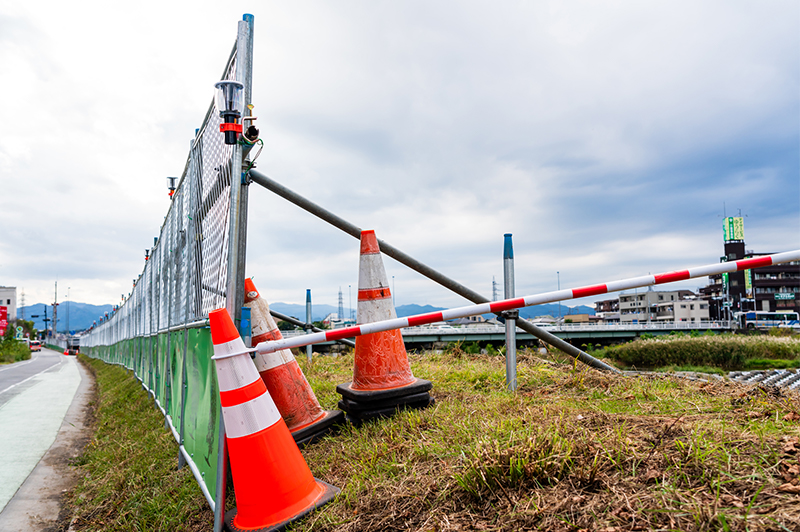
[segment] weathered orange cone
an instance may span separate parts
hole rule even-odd
[[[337,410],[326,411],[322,409],[312,389],[290,350],[285,349],[269,354],[256,354],[255,363],[257,369],[280,413],[298,445],[303,446],[319,438],[336,425],[344,422],[344,414]],[[260,295],[251,279],[247,278],[245,282],[245,307],[251,308],[252,346],[264,341],[281,339],[282,335],[269,311],[268,303]]]
[[[227,530],[252,532],[282,530],[289,523],[297,520],[331,500],[341,490],[314,478],[270,396],[252,361],[248,352],[225,308],[212,311],[209,315],[221,404],[237,506],[225,515]]]
[[[428,392],[432,387],[432,382],[414,377],[410,368],[401,332],[396,330],[357,336],[356,340],[353,382],[337,385],[337,392],[344,397],[338,404],[355,421],[389,415],[401,408],[423,408],[430,405],[433,401]],[[392,299],[375,232],[371,230],[361,232],[357,319],[358,324],[397,318]]]

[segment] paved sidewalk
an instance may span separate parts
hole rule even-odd
[[[0,448],[5,449],[0,459],[0,506],[5,506],[0,514],[0,530],[51,531],[56,530],[62,493],[74,485],[78,475],[68,463],[79,455],[89,436],[86,410],[91,398],[94,377],[73,357],[65,357],[67,362],[37,377],[38,382],[0,407]]]

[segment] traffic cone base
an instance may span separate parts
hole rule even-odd
[[[373,410],[355,413],[348,412],[346,417],[347,421],[356,426],[364,422],[372,420],[390,417],[403,410],[416,409],[423,409],[431,406],[435,403],[435,399],[425,393],[427,397],[412,403],[400,404],[393,407],[382,408]],[[344,400],[340,402],[340,407],[345,406],[341,404]]]
[[[399,405],[408,404],[414,404],[429,400],[432,397],[426,392],[400,397],[390,398],[385,400],[367,403],[361,403],[345,398],[339,401],[339,408],[344,411],[355,415],[370,410],[379,410],[389,408],[393,408]]]
[[[340,489],[325,482],[315,479],[318,486],[322,491],[319,497],[311,504],[294,515],[290,518],[275,524],[264,527],[254,528],[244,528],[236,524],[236,519],[238,515],[237,507],[225,513],[225,529],[231,532],[280,532],[285,530],[288,525],[307,516],[312,512],[333,500],[340,491]]]
[[[414,378],[412,382],[406,385],[392,388],[373,390],[367,390],[355,389],[352,382],[338,385],[336,389],[339,394],[348,399],[359,402],[364,402],[381,401],[386,399],[413,395],[428,391],[432,389],[432,382],[418,378]]]
[[[292,436],[300,449],[320,439],[323,435],[334,432],[336,426],[343,424],[345,420],[344,412],[337,410],[324,411],[323,417],[311,424],[297,428],[291,432]]]

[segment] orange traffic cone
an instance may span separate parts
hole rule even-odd
[[[389,415],[402,408],[425,408],[434,402],[428,392],[432,387],[431,381],[415,378],[411,372],[401,332],[397,330],[362,335],[356,338],[353,382],[337,385],[337,392],[344,397],[338,404],[354,422]],[[361,232],[360,263],[358,293],[357,324],[397,318],[392,299],[375,232],[371,230]]]
[[[319,438],[336,425],[344,422],[344,414],[337,410],[326,411],[322,409],[311,387],[290,350],[285,349],[269,354],[256,354],[255,363],[257,369],[280,413],[298,445],[303,446]],[[251,308],[252,342],[253,346],[264,341],[282,339],[282,335],[269,311],[268,302],[260,296],[251,278],[246,278],[245,283],[245,307]]]
[[[249,353],[225,308],[212,311],[209,315],[221,404],[237,507],[225,514],[227,529],[234,531],[253,531],[279,530],[333,499],[340,490],[314,478],[271,398],[251,359]]]

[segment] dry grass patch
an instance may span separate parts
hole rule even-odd
[[[710,383],[689,381],[669,376],[619,377],[579,367],[556,365],[523,355],[518,372],[520,388],[516,395],[504,394],[504,360],[485,356],[411,356],[415,375],[434,381],[435,408],[407,413],[344,431],[304,451],[314,474],[344,489],[336,501],[297,526],[295,530],[375,531],[380,530],[562,530],[566,531],[679,530],[800,530],[800,468],[797,451],[799,397],[792,393],[769,391],[726,382]],[[325,363],[351,363],[345,357]]]

